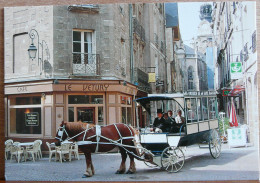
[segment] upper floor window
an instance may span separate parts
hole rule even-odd
[[[188,71],[188,90],[193,90],[193,70],[192,66],[189,66]]]
[[[252,52],[254,53],[256,50],[256,31],[254,31],[254,33],[252,35]]]
[[[93,31],[89,30],[83,30],[85,31],[79,30],[74,30],[73,33],[73,63],[76,64],[91,64],[91,59],[87,59],[85,58],[89,58],[93,52],[94,43],[93,36]],[[79,59],[80,58],[82,59]]]
[[[74,29],[73,32],[73,37],[72,41],[73,47],[72,51],[73,59],[73,71],[72,69],[73,74],[94,75],[99,75],[100,73],[99,55],[97,54],[96,53],[96,34],[94,30],[84,30]]]
[[[244,59],[243,48],[240,52],[240,61],[242,62]]]
[[[244,46],[244,61],[247,61],[249,57],[248,54],[248,49],[247,42]]]

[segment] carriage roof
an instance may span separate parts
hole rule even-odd
[[[183,102],[184,98],[195,97],[204,97],[209,96],[216,97],[216,92],[214,91],[202,91],[204,92],[196,91],[189,91],[191,92],[180,93],[162,94],[148,94],[148,97],[144,97],[136,99],[136,102],[138,102],[142,105],[144,105],[150,102],[151,101],[156,101],[169,100],[173,100],[177,101],[183,108]]]

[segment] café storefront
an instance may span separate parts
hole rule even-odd
[[[86,122],[101,125],[106,125],[116,123],[125,123],[135,126],[135,105],[133,101],[137,93],[137,89],[135,85],[118,80],[93,80],[89,81],[85,80],[44,80],[46,81],[15,83],[5,85],[5,101],[6,107],[5,124],[5,137],[22,141],[29,138],[34,139],[52,139],[55,137],[58,126],[63,121],[75,122],[80,120]]]

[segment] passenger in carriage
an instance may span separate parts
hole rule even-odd
[[[157,109],[157,116],[154,120],[153,126],[153,130],[154,132],[156,128],[160,128],[161,129],[162,128],[164,123],[165,123],[165,121],[163,117],[162,109]]]
[[[178,110],[178,115],[175,117],[176,125],[178,129],[178,131],[185,122],[185,118],[182,116],[182,111],[180,110]],[[180,129],[183,131],[184,131],[184,128]]]
[[[175,123],[175,118],[174,118],[172,110],[168,110],[168,117],[174,121]]]
[[[168,115],[168,113],[164,113],[164,115],[165,123],[164,123],[162,131],[165,132],[172,132],[172,129],[173,125],[175,122],[174,118],[170,118]]]
[[[185,122],[185,118],[183,117],[182,116],[182,111],[180,110],[178,110],[178,114],[175,118],[176,123],[179,124],[183,124]]]

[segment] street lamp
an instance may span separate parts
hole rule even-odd
[[[33,60],[34,59],[36,58],[37,49],[36,46],[35,47],[33,43],[32,43],[29,48],[28,50],[29,58]]]
[[[34,40],[36,37],[37,34],[38,46],[38,48],[39,50],[41,45],[41,57],[40,55],[40,51],[38,51],[38,67],[40,64],[40,71],[44,70],[43,65],[44,63],[49,61],[50,56],[48,47],[46,42],[43,39],[40,43],[39,36],[38,32],[35,29],[31,29],[31,31],[29,33],[29,37],[31,38],[32,42],[28,49],[28,54],[30,59],[34,60],[36,58],[37,52],[37,48],[34,44]],[[44,50],[46,52],[45,57],[44,59]],[[40,72],[40,76],[42,73],[43,72]],[[44,49],[44,45],[45,45],[45,49]]]

